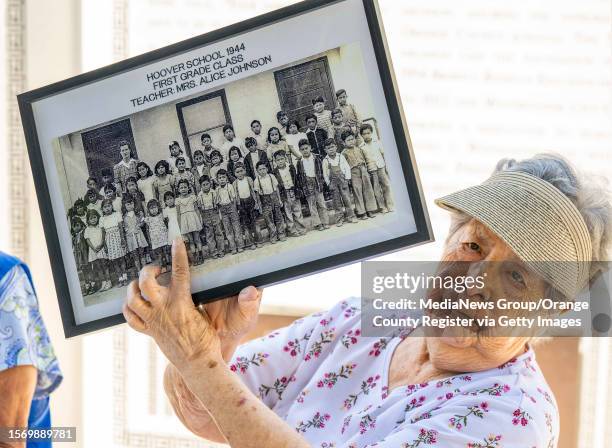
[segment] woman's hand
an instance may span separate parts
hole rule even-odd
[[[241,338],[255,325],[259,307],[261,292],[253,287],[245,288],[239,295],[196,308],[191,298],[189,265],[185,245],[181,237],[173,241],[172,252],[172,271],[170,283],[167,287],[159,284],[157,277],[161,271],[159,266],[145,266],[141,271],[139,280],[131,283],[128,289],[128,297],[123,309],[124,316],[131,327],[154,338],[159,347],[169,360],[181,371],[189,366],[194,359],[205,358],[213,363],[222,358],[228,361]]]

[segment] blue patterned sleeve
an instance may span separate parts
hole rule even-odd
[[[39,311],[38,300],[28,276],[22,267],[16,266],[0,279],[0,371],[23,365],[32,365],[38,370],[37,386],[35,391],[34,398],[42,398],[48,396],[61,383],[62,375],[44,324]]]

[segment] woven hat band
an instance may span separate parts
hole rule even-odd
[[[444,208],[463,212],[483,223],[509,246],[521,260],[527,263],[550,284],[569,298],[574,298],[588,281],[592,250],[590,236],[586,223],[573,203],[560,191],[548,182],[526,173],[505,171],[495,174],[481,184],[454,193],[436,200],[436,204]]]

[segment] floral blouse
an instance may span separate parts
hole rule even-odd
[[[242,379],[251,391],[315,447],[324,448],[357,448],[374,447],[385,448],[462,447],[475,448],[508,447],[555,447],[559,431],[559,418],[556,403],[531,350],[494,369],[478,372],[461,374],[420,384],[412,384],[388,390],[388,371],[392,353],[402,339],[398,338],[371,338],[361,336],[359,299],[341,302],[328,312],[315,314],[299,320],[287,327],[241,346],[235,355],[230,366]]]
[[[22,267],[16,266],[0,279],[0,371],[23,365],[32,365],[38,369],[37,384],[34,395],[35,399],[47,397],[61,383],[62,375],[44,324],[39,311],[38,301],[32,286],[27,275]]]

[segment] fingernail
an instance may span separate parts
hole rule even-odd
[[[252,296],[252,290],[255,289],[251,286],[248,286],[246,287],[240,291],[239,295],[239,299],[246,299]]]

